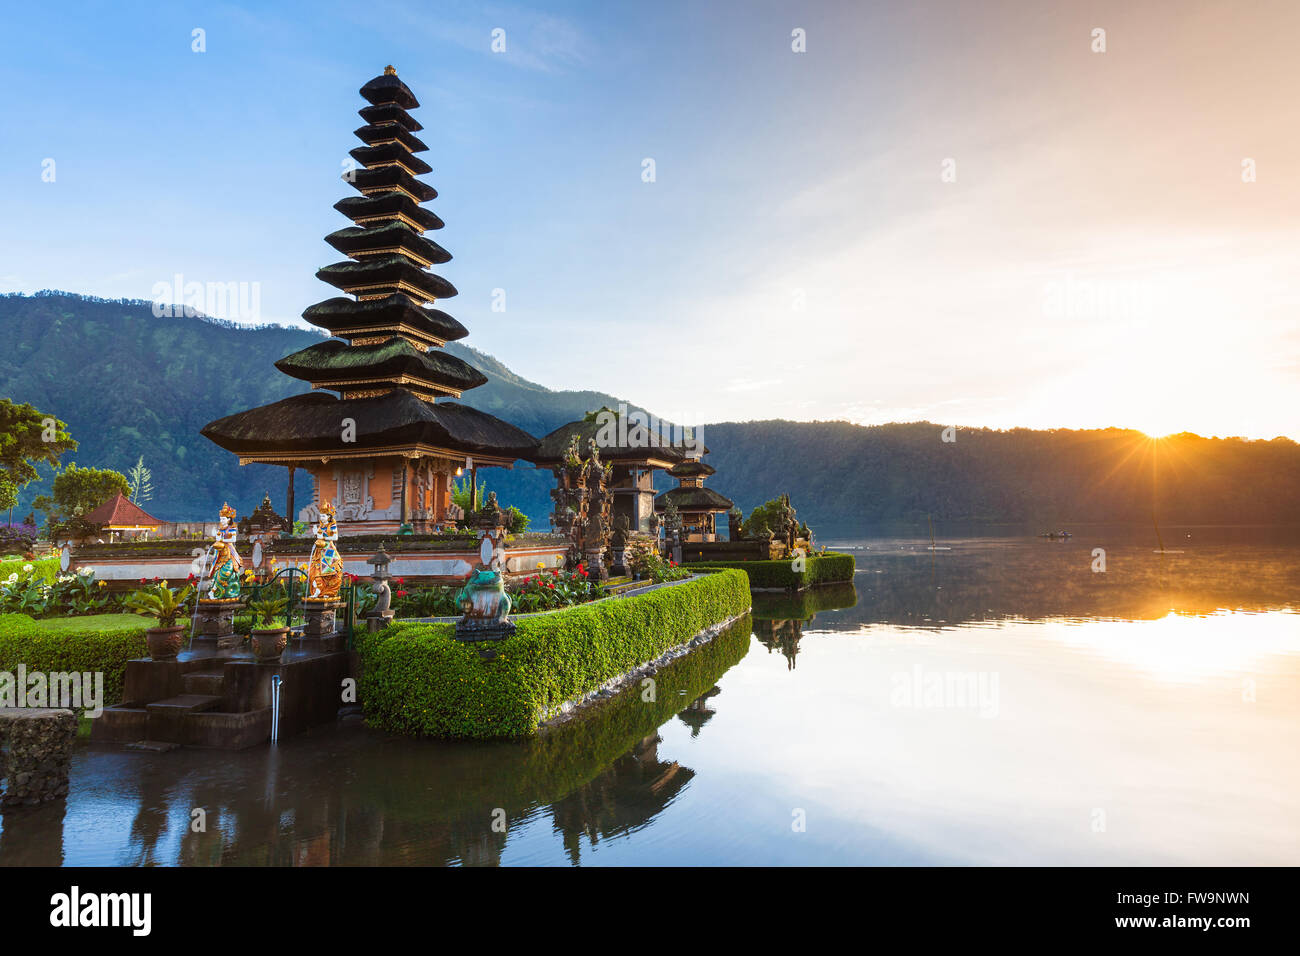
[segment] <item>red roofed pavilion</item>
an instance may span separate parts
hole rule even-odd
[[[88,522],[103,525],[105,530],[112,532],[144,532],[157,531],[162,522],[147,513],[119,492],[84,517]]]

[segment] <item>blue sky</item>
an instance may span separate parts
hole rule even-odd
[[[461,293],[441,304],[470,328],[469,343],[546,386],[607,389],[684,422],[769,418],[932,421],[986,426],[1134,426],[1148,431],[1300,437],[1296,263],[1300,154],[1295,58],[1285,44],[1300,23],[1294,4],[1261,2],[1247,23],[1222,4],[1100,2],[1045,6],[1034,2],[445,4],[382,1],[362,3],[168,4],[113,3],[10,7],[0,45],[7,118],[0,136],[1,291],[61,290],[149,299],[158,281],[259,282],[261,321],[293,323],[304,307],[334,294],[313,272],[340,257],[321,238],[347,222],[330,206],[352,190],[338,178],[360,123],[358,87],[391,62],[420,99],[435,210],[448,224],[435,238],[456,257],[439,270]],[[1091,30],[1106,28],[1108,50],[1092,51]],[[1258,179],[1242,182],[1242,159],[1257,163]],[[792,51],[793,29],[806,31],[806,53]],[[505,30],[506,52],[492,52],[492,30]],[[206,52],[192,52],[193,29],[205,30]],[[505,289],[505,312],[492,311],[493,289]],[[655,160],[655,182],[642,181],[643,159]],[[41,181],[44,160],[55,160],[55,182]]]

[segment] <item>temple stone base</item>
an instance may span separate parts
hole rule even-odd
[[[200,599],[197,604],[191,648],[195,650],[220,650],[236,647],[241,643],[242,637],[235,635],[233,621],[236,612],[245,607],[239,600],[220,600]]]
[[[394,616],[394,612],[390,610],[377,614],[372,612],[366,619],[367,623],[367,628],[369,632],[377,632],[382,630],[392,623]]]
[[[0,798],[0,806],[7,808],[17,806],[31,806],[64,797],[68,794],[68,771],[72,747],[77,731],[77,720],[71,710],[42,708],[0,708],[0,742],[7,742],[7,754],[0,754],[0,775],[6,778],[6,787]]]
[[[344,606],[343,602],[335,600],[326,601],[304,600],[301,605],[305,619],[303,633],[303,638],[317,638],[333,635],[336,630],[336,611]]]

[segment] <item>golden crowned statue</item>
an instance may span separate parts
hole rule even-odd
[[[235,522],[236,511],[226,502],[220,511],[220,518],[215,540],[209,551],[213,556],[211,586],[207,597],[213,600],[232,600],[240,597],[240,581],[239,574],[242,569],[242,562],[235,548],[237,529]]]
[[[320,506],[320,516],[315,527],[316,538],[311,555],[307,575],[307,600],[337,600],[343,577],[343,561],[337,545],[338,535],[334,506],[328,500]]]

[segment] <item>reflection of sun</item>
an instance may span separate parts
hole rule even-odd
[[[1150,675],[1153,679],[1169,682],[1192,682],[1269,669],[1268,658],[1300,653],[1300,629],[1293,613],[1222,612],[1201,618],[1171,613],[1155,621],[1141,622],[1117,621],[1092,621],[1085,627],[1063,627],[1059,635],[1067,644]]]

